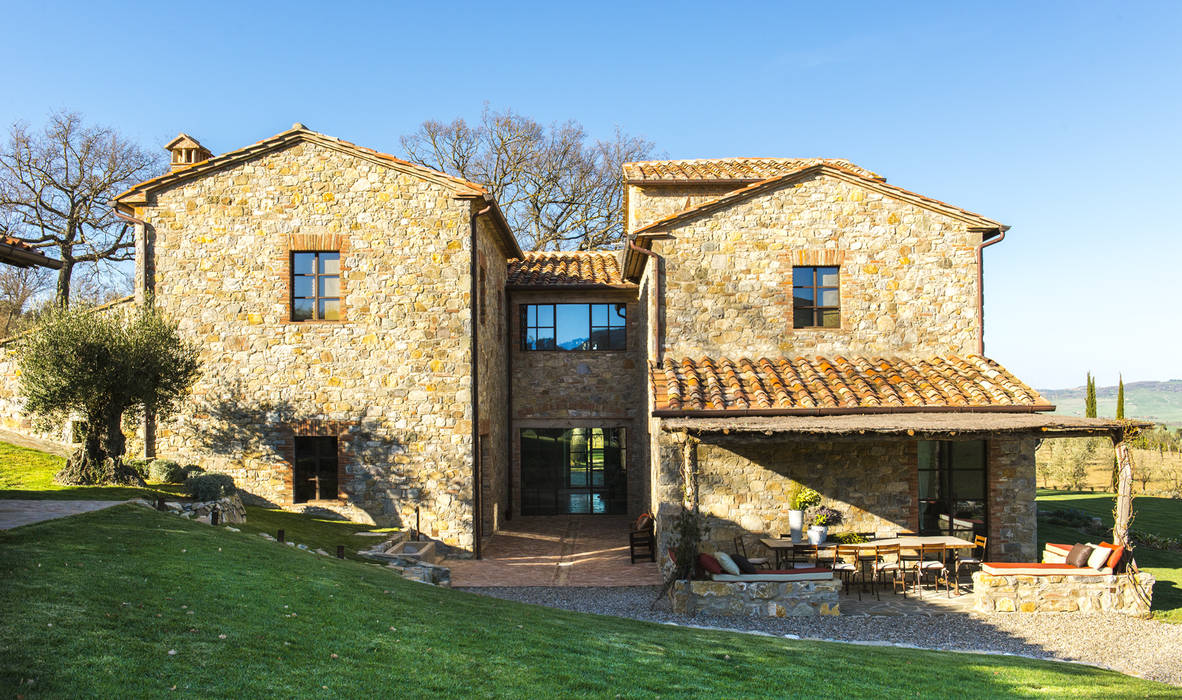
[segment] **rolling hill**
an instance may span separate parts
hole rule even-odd
[[[1182,378],[1166,381],[1148,381],[1125,383],[1125,413],[1128,418],[1139,418],[1178,427],[1182,426]],[[1085,386],[1066,389],[1039,389],[1042,395],[1057,406],[1056,414],[1084,416]],[[1097,387],[1098,415],[1108,417],[1115,416],[1116,410],[1117,386]]]

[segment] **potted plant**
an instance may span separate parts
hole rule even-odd
[[[808,534],[810,543],[814,545],[822,545],[826,540],[829,526],[834,526],[839,524],[843,521],[843,516],[841,512],[837,510],[826,506],[818,507],[813,513],[811,520],[812,524],[809,529]]]
[[[801,539],[804,517],[804,511],[821,503],[821,496],[817,491],[797,483],[793,487],[790,493],[789,502],[790,509],[788,513],[790,534],[792,543],[799,543]]]

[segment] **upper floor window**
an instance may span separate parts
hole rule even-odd
[[[340,295],[340,253],[336,251],[321,251],[319,252],[293,252],[291,263],[291,320],[296,321],[318,320],[325,321],[340,321],[341,300]]]
[[[839,268],[835,266],[799,266],[793,268],[793,292],[794,328],[840,328],[839,278]]]
[[[626,304],[525,304],[521,306],[522,350],[626,350]]]

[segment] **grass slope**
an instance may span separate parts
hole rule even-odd
[[[181,485],[154,484],[148,488],[114,486],[65,486],[54,483],[53,477],[65,464],[64,458],[31,449],[0,442],[0,498],[17,499],[125,500],[139,497],[154,500],[159,493],[170,497],[182,491]]]
[[[1034,696],[1130,697],[1172,693],[1172,688],[1092,668],[1013,658],[807,642],[674,627],[540,608],[407,582],[378,567],[305,554],[246,533],[231,533],[126,504],[104,511],[19,528],[0,535],[0,694],[33,697],[107,697],[183,695],[207,697],[478,696],[547,697],[657,696],[778,697],[816,693],[858,697],[947,697],[950,689],[959,697]]]
[[[1153,606],[1155,619],[1182,625],[1182,552],[1166,551],[1140,547],[1134,552],[1138,566],[1154,575],[1157,580],[1154,590]],[[1182,500],[1148,497],[1136,497],[1134,501],[1133,529],[1177,538],[1182,530]],[[1111,528],[1113,524],[1113,495],[1039,490],[1038,506],[1042,512],[1053,509],[1074,508],[1103,519],[1106,527]],[[1047,542],[1069,543],[1095,541],[1093,536],[1071,527],[1056,525],[1040,520],[1038,524],[1039,550]]]

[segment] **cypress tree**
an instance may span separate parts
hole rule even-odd
[[[1090,372],[1087,373],[1087,381],[1085,401],[1085,413],[1086,417],[1094,418],[1097,417],[1097,411],[1095,387],[1095,381]]]
[[[1121,375],[1119,380],[1116,411],[1116,419],[1124,419],[1125,417],[1124,397],[1125,397],[1123,381],[1123,375]]]

